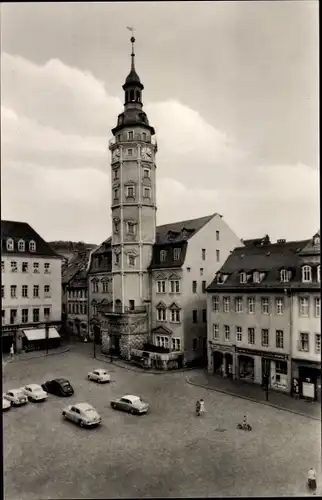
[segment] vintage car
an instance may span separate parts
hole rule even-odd
[[[127,395],[120,398],[116,398],[111,401],[111,408],[128,412],[132,414],[142,414],[146,413],[149,409],[149,404],[143,401],[140,397],[133,395]]]
[[[21,388],[21,389],[28,398],[29,400],[36,401],[42,401],[46,400],[48,397],[47,391],[46,393],[39,384],[30,384],[26,386]]]
[[[11,405],[10,401],[9,401],[3,397],[2,400],[2,409],[3,411],[8,410],[11,408]]]
[[[101,424],[101,417],[93,406],[87,403],[78,403],[74,405],[70,405],[63,410],[62,414],[64,418],[78,424],[82,427],[88,427]]]
[[[3,397],[8,401],[9,401],[12,406],[19,406],[27,403],[28,402],[28,398],[21,389],[11,389],[4,393]]]
[[[88,373],[88,379],[91,380],[101,383],[106,383],[110,382],[110,375],[103,369],[96,369],[91,372]]]
[[[41,385],[42,389],[48,393],[64,397],[72,396],[74,393],[74,391],[70,383],[67,379],[61,378],[50,380]]]

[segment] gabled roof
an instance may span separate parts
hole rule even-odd
[[[156,245],[162,245],[170,243],[176,243],[180,241],[186,241],[196,234],[199,230],[207,224],[216,214],[212,214],[210,215],[194,219],[188,220],[157,226],[156,231]]]
[[[288,269],[292,271],[292,278],[289,284],[301,283],[301,262],[299,256],[300,253],[309,240],[303,240],[283,243],[278,243],[260,246],[252,246],[238,247],[234,249],[207,289],[207,291],[217,291],[231,289],[258,289],[268,287],[276,287],[285,288],[285,283],[279,282],[279,272],[283,269]],[[240,283],[240,273],[244,272],[248,273],[258,271],[264,273],[264,278],[259,284],[252,281],[245,283]],[[217,281],[217,275],[227,275],[225,282],[219,284]]]
[[[46,241],[26,222],[2,220],[1,223],[1,251],[3,255],[19,255],[56,257],[62,259],[62,257],[54,251]],[[12,252],[7,250],[6,242],[10,237],[14,242],[14,249]],[[25,251],[18,251],[18,240],[24,240],[26,244],[25,247]],[[36,244],[36,252],[29,252],[29,242],[33,240]]]
[[[152,329],[152,333],[157,334],[164,335],[172,335],[173,332],[168,328],[163,325],[160,325]]]
[[[63,266],[62,273],[62,284],[65,285],[69,284],[73,280],[85,280],[87,275],[87,271],[86,270],[89,258],[90,258],[91,251],[90,249],[86,249],[81,251],[76,251],[69,262]]]

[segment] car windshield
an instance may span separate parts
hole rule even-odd
[[[68,381],[65,381],[61,382],[62,387],[69,387],[70,385]]]
[[[24,393],[22,391],[18,391],[20,392],[13,393],[13,396],[19,397],[24,396]]]

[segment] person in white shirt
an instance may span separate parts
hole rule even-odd
[[[200,410],[199,412],[201,416],[203,415],[205,411],[205,407],[204,400],[202,399],[200,399]]]
[[[10,358],[13,359],[14,355],[14,348],[13,343],[10,348]]]
[[[316,472],[314,468],[310,468],[308,472],[308,485],[310,490],[315,494],[317,486],[316,481]]]

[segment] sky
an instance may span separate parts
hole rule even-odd
[[[118,115],[123,109],[123,84],[130,69],[130,33],[125,27],[134,25],[136,41],[136,68],[145,88],[143,92],[144,109],[155,131],[158,143],[157,164],[157,224],[163,224],[218,212],[240,238],[261,237],[268,233],[273,241],[279,238],[290,240],[310,238],[319,228],[318,52],[318,1],[200,2],[36,3],[3,3],[1,9],[1,219],[26,221],[46,240],[72,240],[98,244],[111,234],[111,186],[109,140]]]

